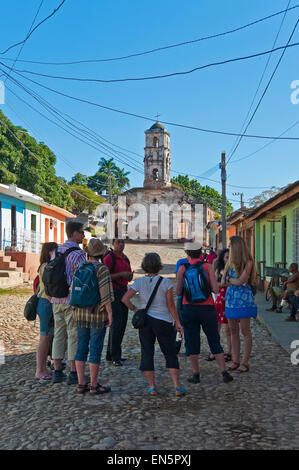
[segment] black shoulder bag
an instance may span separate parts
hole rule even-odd
[[[156,284],[154,289],[149,299],[145,308],[144,309],[140,309],[135,312],[132,318],[132,324],[134,328],[139,329],[145,327],[146,323],[146,316],[147,312],[150,307],[150,306],[153,301],[159,287],[164,277],[160,277]]]

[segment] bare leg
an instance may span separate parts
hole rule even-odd
[[[40,378],[45,375],[48,374],[49,376],[49,372],[47,369],[47,358],[49,346],[51,338],[51,336],[49,335],[41,335],[36,355],[36,371],[35,376],[36,378]]]
[[[90,372],[90,380],[91,386],[97,386],[98,380],[99,368],[99,364],[95,363],[91,363],[89,364]]]
[[[78,377],[78,384],[83,385],[86,383],[85,374],[85,362],[81,361],[74,361],[75,363],[77,373]]]
[[[239,362],[240,364],[240,343],[239,326],[238,321],[229,319],[228,322],[229,322],[229,326],[231,333],[231,338],[232,352],[233,362],[238,364]]]
[[[221,372],[225,370],[226,370],[224,355],[224,353],[218,353],[220,354],[215,354],[215,356],[216,360]]]
[[[227,342],[227,354],[230,354],[231,356],[232,348],[231,333],[230,328],[228,322],[225,326]]]
[[[244,352],[242,360],[242,364],[243,363],[247,365],[251,354],[252,348],[252,336],[250,326],[250,318],[240,319],[241,331],[244,338]]]
[[[176,388],[180,388],[180,373],[179,369],[175,369],[171,368],[169,370],[170,375],[174,385]]]
[[[190,355],[191,364],[192,370],[194,374],[198,374],[199,373],[199,369],[198,354],[196,355]]]
[[[148,382],[150,390],[155,388],[155,372],[153,371],[144,371],[144,374]],[[153,395],[157,394],[155,393],[157,392],[153,390],[152,392],[149,392]]]

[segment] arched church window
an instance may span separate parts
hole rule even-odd
[[[159,173],[158,169],[154,169],[153,172],[153,179],[154,181],[158,181],[159,179]]]
[[[159,141],[158,137],[155,136],[153,139],[153,147],[156,147],[156,149],[159,145]]]

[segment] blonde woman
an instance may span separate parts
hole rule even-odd
[[[237,235],[230,238],[229,255],[229,259],[224,272],[222,280],[222,285],[228,285],[225,301],[225,315],[228,320],[231,333],[233,362],[228,370],[240,373],[249,372],[249,360],[252,348],[252,336],[250,326],[250,319],[257,317],[257,307],[255,302],[252,288],[256,286],[256,273],[253,259],[243,239]],[[241,364],[240,362],[240,328],[244,339],[244,352]]]

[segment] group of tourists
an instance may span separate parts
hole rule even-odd
[[[187,355],[191,362],[192,374],[188,379],[189,383],[196,384],[200,382],[199,357],[201,344],[200,333],[202,328],[207,338],[211,353],[209,360],[216,360],[224,383],[232,382],[233,378],[230,372],[248,372],[252,343],[250,319],[258,314],[254,299],[255,273],[254,263],[242,238],[235,236],[231,238],[229,248],[223,251],[209,263],[203,259],[201,245],[195,242],[185,244],[186,257],[177,263],[176,302],[173,283],[159,274],[163,266],[158,253],[146,253],[141,266],[146,275],[138,278],[127,288],[134,275],[129,260],[124,253],[125,244],[123,239],[114,239],[110,251],[98,238],[91,238],[84,251],[80,247],[84,237],[83,225],[77,222],[69,222],[66,227],[68,240],[58,247],[56,243],[47,243],[43,245],[40,258],[37,313],[40,319],[40,341],[37,351],[35,379],[57,383],[67,380],[68,385],[76,384],[78,393],[88,392],[94,395],[110,392],[110,387],[102,384],[98,377],[106,330],[109,326],[109,335],[105,359],[115,367],[123,367],[125,359],[122,354],[122,343],[127,324],[129,308],[136,315],[143,313],[146,317],[146,322],[138,331],[141,348],[140,368],[148,383],[147,392],[151,395],[157,394],[154,360],[155,345],[156,339],[165,358],[176,396],[183,396],[187,390],[180,384],[180,373],[176,342],[177,331],[184,338]],[[222,324],[226,324],[227,350],[225,355],[221,345],[219,332]],[[240,329],[244,338],[244,354],[240,361]],[[63,360],[66,356],[69,363],[70,373],[65,375]],[[53,373],[46,367],[49,354],[53,365]],[[139,307],[132,303],[137,292],[141,303]],[[88,359],[90,377],[85,377],[85,365]],[[232,359],[230,368],[225,364]]]

